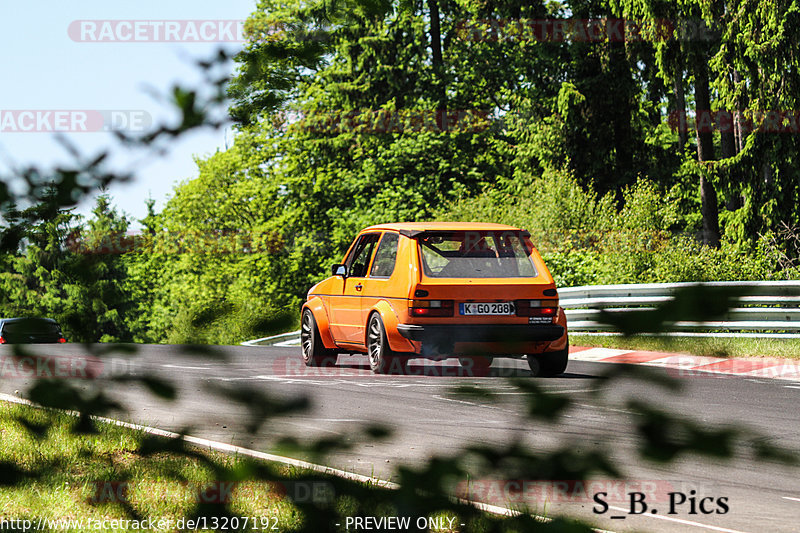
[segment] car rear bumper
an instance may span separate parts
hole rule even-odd
[[[397,329],[400,334],[407,339],[428,344],[436,344],[461,342],[548,342],[560,339],[565,334],[565,328],[559,325],[503,324],[445,325],[438,324],[426,325],[398,324]]]

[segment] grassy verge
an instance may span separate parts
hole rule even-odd
[[[575,334],[570,334],[570,343],[574,346],[589,346],[648,351],[663,351],[704,356],[725,357],[776,357],[800,359],[800,339],[775,339],[713,337],[709,338],[695,337],[659,337],[639,336],[627,338],[619,336],[595,336]]]
[[[142,454],[149,438],[145,433],[109,424],[98,424],[97,434],[75,434],[77,418],[67,414],[0,402],[0,462],[5,470],[0,495],[0,517],[36,520],[42,517],[62,521],[60,530],[80,530],[64,520],[126,520],[134,516],[172,522],[172,527],[155,529],[174,530],[178,520],[191,514],[198,504],[226,501],[232,511],[245,516],[274,517],[284,531],[299,528],[301,516],[275,483],[265,481],[236,483],[221,481],[216,474],[222,470],[235,471],[243,467],[244,461],[224,454],[211,452],[197,453],[195,457],[163,452]],[[285,467],[277,476],[292,475]],[[115,530],[130,530],[121,523]]]
[[[99,422],[93,434],[75,433],[77,418],[60,412],[0,402],[0,522],[5,530],[74,531],[92,530],[115,531],[147,530],[152,531],[214,530],[212,521],[200,522],[198,517],[218,517],[218,530],[261,531],[346,531],[346,517],[409,515],[408,496],[376,486],[216,452],[196,449],[169,451],[176,441],[151,436],[143,432]],[[445,504],[437,509],[435,503],[421,512],[422,516],[462,525],[435,530],[442,533],[520,530],[516,520],[489,515],[470,506]],[[149,520],[148,527],[133,526]]]

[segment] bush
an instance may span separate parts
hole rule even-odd
[[[618,211],[609,195],[598,199],[595,193],[585,191],[574,179],[564,173],[547,173],[515,196],[491,189],[474,198],[463,199],[435,214],[439,220],[452,220],[498,222],[526,228],[539,248],[558,286],[631,283],[756,280],[798,277],[797,269],[786,268],[785,254],[772,238],[764,238],[753,244],[742,244],[725,237],[719,249],[704,246],[691,234],[675,230],[693,227],[693,220],[687,220],[678,203],[664,200],[668,197],[654,183],[642,180],[623,191],[623,206]]]
[[[600,284],[599,274],[596,267],[598,259],[598,251],[577,249],[569,252],[544,252],[542,256],[552,275],[558,287],[565,287]]]
[[[167,335],[167,344],[237,344],[243,341],[282,333],[297,327],[299,314],[292,310],[270,309],[259,302],[251,301],[233,304],[224,302],[210,302],[191,309],[183,309],[179,311],[172,326]]]
[[[616,213],[611,195],[598,198],[596,193],[584,190],[571,175],[560,172],[548,172],[518,192],[512,194],[496,190],[489,190],[474,198],[463,199],[434,213],[432,220],[497,222],[522,227],[530,231],[534,242],[540,250],[567,253],[576,249],[591,248],[609,227]]]

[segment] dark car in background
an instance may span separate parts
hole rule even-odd
[[[0,318],[0,344],[21,344],[44,343],[63,343],[67,342],[58,323],[54,320],[49,318]]]

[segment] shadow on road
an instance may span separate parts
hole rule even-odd
[[[529,369],[515,367],[493,366],[488,369],[476,368],[467,368],[460,365],[449,363],[445,364],[431,361],[413,361],[403,365],[396,365],[390,368],[386,376],[402,376],[440,378],[476,378],[480,377],[515,378],[533,377]],[[337,363],[335,367],[339,369],[350,369],[365,372],[370,372],[371,376],[380,377],[380,375],[372,374],[368,364],[357,362]],[[546,379],[595,379],[599,376],[567,372],[554,378]]]

